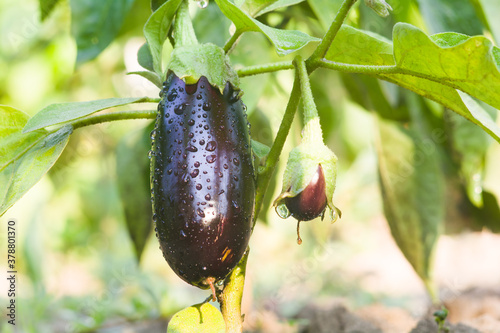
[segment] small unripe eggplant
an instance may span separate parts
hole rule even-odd
[[[205,289],[227,276],[241,259],[248,245],[251,232],[255,192],[255,185],[248,125],[244,106],[237,91],[228,81],[222,93],[219,88],[210,84],[206,77],[202,76],[196,84],[187,84],[170,71],[162,89],[153,138],[151,157],[151,178],[153,209],[157,235],[164,258],[176,274],[190,284]]]
[[[330,217],[333,223],[341,216],[341,211],[333,205],[333,194],[336,186],[337,164],[337,158],[333,152],[326,146],[321,141],[317,142],[310,140],[304,140],[301,144],[293,149],[290,153],[289,157],[283,178],[283,190],[279,197],[275,200],[274,205],[279,216],[285,218],[292,216],[297,219],[297,240],[298,244],[302,243],[300,236],[300,222],[304,221],[308,221],[320,216],[323,220],[327,206],[330,211]],[[319,121],[316,126],[319,128]]]
[[[321,215],[323,215],[327,205],[326,188],[326,184],[322,166],[318,165],[317,169],[306,188],[294,197],[285,197],[284,203],[293,217],[300,221],[309,221]]]

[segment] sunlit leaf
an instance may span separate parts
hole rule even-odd
[[[299,50],[310,42],[319,41],[319,39],[310,36],[300,31],[294,30],[283,30],[270,27],[254,19],[233,4],[227,0],[215,0],[219,6],[224,15],[230,19],[236,26],[237,30],[243,31],[254,31],[263,33],[271,42],[275,47],[278,55],[283,56]]]
[[[25,134],[21,132],[29,118],[29,116],[23,112],[9,106],[0,105],[0,171],[21,155],[28,149],[34,145],[45,136],[47,132],[45,130],[41,130]]]
[[[132,5],[135,0],[70,0],[71,10],[71,31],[77,43],[77,64],[81,64],[94,58],[111,43],[121,29],[123,22]]]
[[[152,227],[152,216],[150,182],[150,166],[148,155],[151,145],[150,133],[153,129],[154,123],[139,131],[133,132],[123,138],[118,144],[116,154],[116,161],[117,181],[119,193],[124,212],[127,229],[135,249],[137,258],[139,261]]]
[[[52,166],[56,161],[65,147],[72,132],[72,126],[64,126],[55,132],[49,133],[19,156],[16,159],[0,172],[0,216],[27,192],[33,186],[38,182],[41,178]]]
[[[442,84],[462,90],[470,95],[482,100],[500,110],[500,96],[498,92],[500,88],[500,49],[496,48],[490,40],[482,36],[468,37],[454,33],[443,33],[429,37],[419,29],[408,24],[398,23],[394,28],[393,36],[394,42],[394,56],[398,67],[413,73],[437,80]]]
[[[225,333],[226,331],[224,320],[220,311],[212,305],[208,303],[202,303],[184,309],[178,312],[173,316],[168,325],[167,333],[190,333],[194,332],[215,333]]]
[[[163,45],[168,36],[168,32],[170,28],[173,18],[182,0],[169,0],[162,4],[157,10],[153,12],[144,26],[143,32],[150,48],[153,61],[153,65],[154,69],[158,74],[162,75],[162,51]]]
[[[105,109],[135,103],[141,103],[147,98],[143,97],[137,98],[110,98],[106,99],[82,102],[60,103],[52,104],[46,107],[33,116],[27,123],[23,131],[24,133],[73,120],[80,118]]]
[[[497,93],[500,82],[500,74],[496,65],[500,60],[500,51],[492,45],[490,41],[483,37],[469,37],[459,34],[450,33],[434,35],[431,39],[418,29],[407,24],[397,24],[394,31],[397,39],[396,48],[393,56],[392,43],[381,36],[343,25],[326,56],[329,60],[353,64],[372,65],[396,65],[407,74],[380,74],[375,77],[397,84],[441,104],[480,126],[496,140],[500,142],[500,129],[488,114],[483,114],[479,111],[469,110],[463,100],[463,96],[457,89],[464,90],[475,97],[495,106],[500,106],[500,97]]]

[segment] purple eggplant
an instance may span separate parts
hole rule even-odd
[[[153,210],[157,236],[165,259],[176,274],[188,283],[203,289],[213,287],[213,283],[224,279],[239,262],[247,248],[251,233],[255,193],[255,183],[248,124],[244,105],[239,97],[239,92],[228,81],[222,93],[219,88],[210,84],[206,77],[202,76],[196,84],[187,84],[170,71],[160,94],[162,98],[159,104],[155,128],[152,134],[151,169],[151,181]]]

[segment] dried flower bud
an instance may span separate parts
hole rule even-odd
[[[392,7],[386,2],[383,0],[365,0],[365,4],[369,7],[373,9],[378,15],[382,17],[386,17],[389,15],[389,11],[392,11]]]

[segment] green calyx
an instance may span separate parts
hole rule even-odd
[[[285,198],[290,197],[294,197],[303,191],[308,185],[316,172],[319,164],[322,167],[325,179],[326,187],[325,193],[327,200],[327,205],[330,210],[330,215],[333,223],[341,214],[340,210],[333,205],[333,195],[336,187],[337,167],[337,157],[327,146],[321,143],[308,141],[304,141],[290,152],[283,178],[283,188],[282,192],[274,202],[274,206],[278,207],[284,203]]]
[[[192,84],[197,83],[201,76],[205,76],[211,84],[218,87],[222,93],[226,83],[230,81],[234,88],[239,88],[239,79],[235,70],[231,67],[229,59],[222,49],[216,45],[208,43],[206,44],[197,44],[177,47],[173,50],[168,68],[188,84]]]
[[[225,53],[223,49],[211,43],[199,44],[196,37],[189,14],[188,5],[188,1],[184,0],[179,7],[174,26],[174,34],[175,46],[171,56],[167,71],[172,71],[187,84],[193,84],[197,83],[201,76],[205,76],[212,85],[218,87],[222,93],[227,82],[230,82],[235,88],[239,88],[239,79],[237,74],[230,64],[229,58]]]

